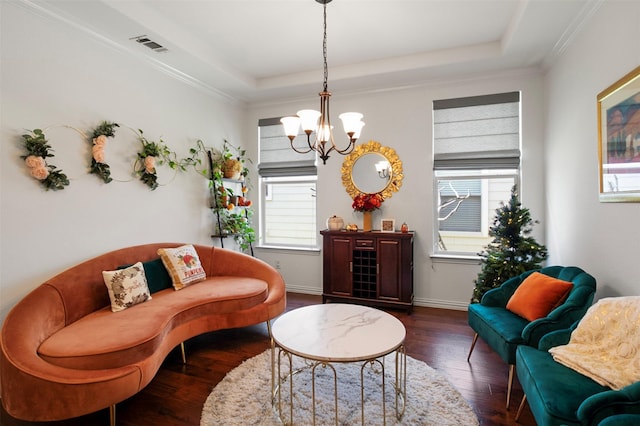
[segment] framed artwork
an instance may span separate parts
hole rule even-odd
[[[382,219],[381,222],[381,226],[380,228],[382,232],[395,232],[395,220],[393,219]]]
[[[598,122],[599,192],[599,198],[601,202],[640,202],[640,66],[639,66],[599,94],[597,98]]]

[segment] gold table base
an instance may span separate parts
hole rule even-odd
[[[272,340],[271,354],[272,382],[272,407],[284,425],[293,425],[294,414],[293,393],[294,389],[293,380],[294,376],[306,369],[311,369],[312,375],[312,393],[313,425],[316,425],[316,388],[315,383],[317,367],[330,368],[333,374],[335,425],[339,425],[338,412],[338,381],[337,372],[333,364],[337,363],[348,364],[361,363],[360,371],[361,403],[361,424],[365,426],[365,394],[364,371],[368,365],[373,367],[376,363],[381,369],[383,422],[386,426],[386,417],[385,370],[384,357],[395,352],[395,381],[393,385],[395,397],[395,412],[397,420],[401,420],[405,412],[406,400],[406,352],[404,344],[376,358],[342,362],[335,362],[319,361],[292,353],[279,346]],[[288,383],[289,387],[289,411],[288,422],[283,416],[283,401],[281,388]],[[310,363],[294,371],[293,367],[293,359],[294,355]],[[288,360],[288,371],[285,370],[283,376],[283,358],[285,363],[285,368]],[[288,401],[284,401],[285,409]]]

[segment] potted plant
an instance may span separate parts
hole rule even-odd
[[[223,178],[235,180],[245,180],[249,171],[245,164],[245,161],[251,161],[245,158],[246,152],[245,150],[235,146],[230,143],[225,138],[222,150],[216,154],[213,161],[214,171],[221,173]]]
[[[220,236],[232,236],[234,240],[242,251],[246,251],[255,240],[255,232],[251,225],[252,210],[249,208],[252,202],[244,197],[247,191],[249,169],[245,165],[245,161],[251,161],[245,158],[246,151],[229,143],[226,139],[221,151],[211,155],[211,167],[210,184],[212,192],[212,203],[211,207],[217,218],[216,233]]]

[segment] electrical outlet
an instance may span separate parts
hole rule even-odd
[[[280,270],[280,262],[281,261],[277,260],[275,262],[275,269]]]

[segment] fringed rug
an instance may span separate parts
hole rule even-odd
[[[388,356],[385,362],[386,416],[388,425],[404,425],[471,426],[479,424],[475,413],[459,392],[440,374],[423,362],[407,356],[407,398],[404,416],[398,421],[395,415],[395,400],[393,384],[395,380],[395,356]],[[267,351],[246,361],[230,372],[213,390],[204,404],[200,426],[237,425],[282,425],[271,403],[271,351]],[[334,364],[338,375],[339,425],[361,425],[360,363],[348,364]],[[317,367],[316,372],[316,425],[334,425],[333,377],[330,368]],[[374,364],[365,368],[365,425],[383,425],[380,367]],[[293,420],[295,425],[312,425],[311,382],[311,371],[308,367],[294,376],[294,407]],[[303,360],[294,356],[294,369],[304,367]],[[283,403],[288,397],[288,384],[283,389]],[[283,406],[285,419],[289,417],[289,410]]]

